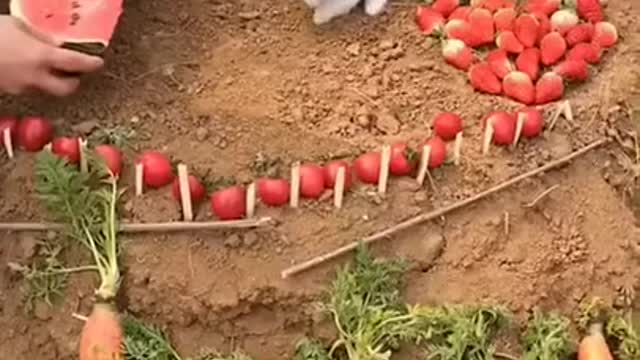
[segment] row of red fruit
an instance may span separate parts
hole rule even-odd
[[[501,94],[525,104],[543,104],[560,99],[564,93],[564,81],[585,81],[589,75],[589,66],[600,62],[602,51],[615,45],[619,36],[614,25],[603,21],[603,13],[599,0],[576,0],[574,5],[566,0],[563,9],[561,0],[529,0],[518,9],[513,0],[485,0],[471,1],[471,6],[460,6],[460,0],[437,0],[430,6],[418,6],[416,19],[419,27],[423,33],[444,38],[442,50],[445,61],[457,68],[468,72],[469,81],[475,90],[496,95]],[[473,48],[494,47],[481,59]],[[581,23],[578,15],[588,22]]]
[[[377,184],[379,180],[382,160],[381,152],[373,151],[361,155],[351,164],[343,160],[334,160],[322,166],[310,163],[302,164],[299,169],[300,179],[299,195],[304,198],[319,199],[326,190],[334,188],[339,169],[344,168],[344,192],[351,188],[354,175],[361,182],[367,184]],[[0,121],[0,133],[8,132],[13,141],[21,148],[30,152],[38,152],[50,143],[52,152],[61,157],[71,164],[79,164],[83,153],[81,139],[77,137],[53,137],[54,129],[49,121],[41,117],[26,117],[20,120],[13,117],[2,117]],[[144,186],[156,189],[172,184],[171,189],[174,198],[180,203],[181,197],[179,180],[175,175],[169,158],[159,151],[147,151],[140,155],[137,162],[142,168],[142,181]],[[430,146],[428,168],[434,169],[443,165],[447,157],[447,148],[445,142],[454,140],[462,131],[462,119],[456,113],[444,112],[436,116],[432,124],[434,135],[423,144]],[[245,217],[247,212],[246,191],[244,185],[233,185],[213,192],[210,197],[211,210],[220,220],[233,220]],[[290,183],[287,179],[265,177],[256,180],[257,194],[263,204],[270,206],[283,206],[289,202],[290,192]],[[394,176],[409,176],[415,172],[422,148],[418,152],[410,148],[406,142],[398,142],[391,145],[389,173]],[[484,126],[489,125],[493,130],[492,141],[498,145],[511,144],[516,136],[516,116],[503,112],[491,113],[483,119]],[[116,177],[120,176],[123,166],[123,156],[121,151],[113,145],[102,144],[94,147],[93,151],[104,160],[105,164]],[[526,115],[521,131],[522,135],[530,138],[539,135],[542,129],[542,116],[538,110],[532,108],[520,110]],[[201,181],[195,175],[188,175],[188,186],[192,201],[195,205],[205,199],[207,191]]]

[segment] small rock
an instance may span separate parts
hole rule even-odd
[[[348,45],[346,49],[347,53],[348,53],[353,56],[358,56],[360,53],[360,44],[358,43],[355,43]]]
[[[57,235],[58,234],[54,231],[49,230],[46,234],[46,238],[48,241],[52,241],[56,239]]]
[[[241,244],[241,240],[238,234],[232,234],[224,241],[224,245],[231,248],[236,248],[240,246]]]
[[[258,237],[256,233],[254,232],[249,232],[245,234],[244,237],[243,241],[245,246],[250,247],[254,245],[258,241]]]
[[[23,233],[19,238],[19,242],[22,253],[21,260],[28,260],[34,257],[36,253],[38,244],[38,240],[34,235],[27,233]]]
[[[209,134],[208,129],[203,127],[198,127],[195,134],[197,140],[201,142],[207,139],[207,138]]]
[[[379,45],[379,49],[383,51],[389,50],[393,48],[394,48],[394,42],[391,40],[382,40]]]
[[[244,20],[252,20],[256,19],[260,17],[260,12],[258,11],[249,11],[247,12],[242,12],[238,13],[238,17],[239,17]]]
[[[77,124],[71,126],[71,128],[72,132],[82,134],[80,135],[85,135],[89,134],[95,129],[98,127],[98,122],[94,120],[90,120],[88,121],[84,121]]]
[[[400,129],[400,124],[395,116],[387,112],[382,112],[378,117],[376,121],[376,126],[379,130],[388,135],[393,135],[398,133]]]
[[[44,321],[48,320],[52,317],[49,310],[49,306],[45,303],[41,301],[37,301],[35,304],[33,311],[33,315],[38,319]]]
[[[136,124],[140,121],[140,117],[138,116],[133,116],[130,120],[131,123]]]

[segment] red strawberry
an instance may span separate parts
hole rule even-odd
[[[505,95],[515,100],[525,104],[532,104],[535,100],[535,87],[530,77],[524,72],[515,71],[508,74],[503,81],[503,88]]]
[[[436,1],[432,3],[432,9],[438,12],[443,15],[442,16],[446,18],[447,17],[459,6],[459,0],[436,0]]]
[[[471,34],[471,26],[466,20],[454,19],[449,21],[445,26],[445,33],[449,39],[457,39],[462,40],[466,44],[470,44]]]
[[[564,85],[562,77],[554,72],[548,72],[543,74],[536,84],[536,104],[543,104],[557,100],[561,99],[563,95],[564,91]]]
[[[579,19],[577,15],[571,10],[567,9],[563,9],[558,11],[553,14],[550,20],[551,22],[551,27],[552,31],[556,31],[563,35],[565,35],[568,31],[574,27],[579,23]]]
[[[540,67],[540,50],[537,48],[528,48],[523,51],[516,59],[516,66],[517,70],[526,73],[532,80],[536,80],[538,78]]]
[[[476,47],[493,43],[495,33],[494,29],[493,16],[489,10],[478,8],[474,8],[469,15],[469,21],[471,28],[471,32],[470,47]]]
[[[457,19],[466,21],[472,9],[470,6],[460,6],[451,13],[448,18],[450,20]]]
[[[561,0],[528,0],[524,8],[526,12],[533,13],[539,12],[544,14],[548,16],[549,15],[558,10],[560,6]]]
[[[513,7],[513,2],[506,0],[471,0],[471,7],[484,8],[492,12],[494,12],[500,9],[508,7]]]
[[[518,111],[516,114],[516,118],[521,115],[525,116],[521,132],[521,135],[527,138],[534,138],[540,135],[543,129],[544,124],[544,120],[541,111],[534,107],[528,107]]]
[[[576,5],[577,10],[579,15],[588,21],[594,24],[603,21],[603,14],[601,5],[599,0],[577,0]]]
[[[564,55],[567,49],[567,45],[565,40],[559,32],[553,32],[546,35],[542,40],[540,45],[541,53],[541,60],[544,65],[550,65],[554,64],[561,59]]]
[[[520,42],[513,32],[509,31],[502,31],[496,39],[496,43],[499,48],[506,51],[510,53],[519,54],[524,50],[524,46]]]
[[[461,70],[468,70],[474,60],[474,56],[472,51],[462,40],[454,39],[448,39],[443,42],[442,52],[446,62]]]
[[[427,35],[431,34],[438,29],[444,26],[444,17],[438,12],[429,7],[419,6],[416,12],[416,21],[422,33]]]
[[[523,14],[518,17],[515,21],[514,28],[514,32],[517,37],[520,41],[526,48],[533,47],[538,39],[539,23],[533,15]]]
[[[488,53],[485,60],[490,67],[492,71],[498,78],[502,79],[514,70],[512,65],[508,58],[507,52],[501,49],[497,49]]]
[[[491,94],[500,94],[502,91],[502,85],[500,81],[497,76],[493,73],[490,66],[486,63],[480,63],[471,66],[469,70],[468,76],[471,83],[474,89]]]
[[[601,53],[601,49],[597,44],[591,43],[579,43],[569,50],[566,57],[567,60],[583,60],[590,64],[596,64],[600,62]]]
[[[553,71],[558,74],[562,76],[564,79],[568,80],[583,81],[587,79],[589,74],[587,62],[583,60],[565,60],[554,67]]]
[[[570,48],[579,43],[585,42],[589,42],[592,40],[595,29],[594,25],[590,23],[582,23],[570,29],[565,36],[566,43]]]
[[[539,43],[544,36],[551,32],[551,22],[548,16],[543,13],[533,13],[532,15],[535,17],[538,22],[538,32],[537,43]]]
[[[496,31],[513,31],[514,27],[514,23],[517,16],[517,12],[512,8],[505,8],[499,10],[493,15],[495,26]]]
[[[609,48],[616,44],[618,39],[618,35],[616,27],[612,24],[608,22],[598,22],[595,26],[593,38],[593,42],[603,48]]]

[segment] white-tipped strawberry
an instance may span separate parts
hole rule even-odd
[[[600,22],[595,25],[595,28],[593,38],[593,42],[603,48],[609,48],[616,44],[618,37],[618,33],[616,27],[612,24],[608,22]]]
[[[416,12],[416,21],[422,33],[429,35],[443,28],[445,20],[443,15],[429,7],[423,6],[418,6]]]
[[[444,29],[447,38],[451,39],[455,39],[462,40],[465,44],[469,44],[471,37],[471,26],[468,21],[457,19],[453,19],[448,21]]]
[[[530,77],[525,72],[513,71],[506,76],[503,80],[503,92],[509,97],[515,100],[528,105],[534,103],[535,99],[535,87]]]
[[[461,70],[468,70],[473,63],[475,58],[473,53],[471,49],[461,40],[457,39],[448,39],[443,41],[442,52],[444,58],[447,63]]]
[[[571,10],[567,9],[564,9],[554,12],[550,19],[551,23],[552,31],[556,31],[563,35],[564,35],[579,23],[579,18],[575,12]]]

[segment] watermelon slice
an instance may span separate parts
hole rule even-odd
[[[64,42],[63,47],[95,55],[101,55],[108,46],[122,12],[123,0],[10,0],[10,13],[38,31],[48,34]]]

